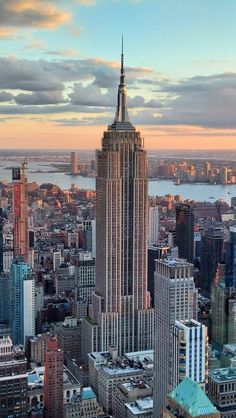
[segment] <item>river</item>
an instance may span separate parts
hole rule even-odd
[[[189,198],[192,200],[204,201],[209,201],[213,202],[214,200],[223,199],[229,204],[232,196],[236,196],[236,185],[218,185],[202,184],[185,184],[175,185],[171,180],[149,180],[149,195],[156,195],[163,196],[166,194],[181,195],[185,199]],[[71,187],[71,184],[76,184],[78,187],[86,189],[95,189],[95,178],[84,177],[80,176],[73,176],[65,173],[49,172],[53,167],[51,163],[46,163],[28,162],[28,181],[31,182],[35,181],[39,184],[50,182],[57,185],[63,189],[67,189]],[[11,170],[6,169],[6,167],[12,167],[18,165],[16,162],[8,160],[0,160],[0,180],[6,179],[7,181],[11,181]],[[37,170],[43,171],[38,173]]]

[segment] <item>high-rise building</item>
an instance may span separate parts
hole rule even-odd
[[[176,243],[178,247],[179,251],[179,258],[185,258],[188,262],[193,263],[194,247],[194,216],[193,209],[192,205],[186,204],[182,204],[176,207]]]
[[[192,319],[184,321],[176,321],[172,329],[172,354],[173,358],[171,374],[172,387],[176,387],[186,376],[190,378],[201,385],[205,390],[205,384],[207,383],[208,369],[208,338],[207,327],[200,323]]]
[[[93,320],[99,325],[100,335],[100,350],[107,350],[109,346],[116,346],[120,354],[131,351],[147,349],[152,347],[153,326],[153,311],[150,307],[150,296],[147,290],[147,252],[148,230],[148,195],[147,158],[142,136],[129,121],[127,109],[127,97],[123,62],[124,58],[122,50],[121,61],[121,70],[116,113],[114,121],[104,133],[102,141],[102,149],[97,152],[96,205],[96,277],[95,292],[93,296]],[[91,321],[88,321],[87,326],[91,328]]]
[[[14,256],[22,256],[27,263],[28,260],[28,243],[29,239],[28,232],[28,192],[27,187],[26,166],[26,162],[24,162],[21,167],[17,167],[12,169],[12,177],[13,199],[13,242]]]
[[[45,416],[47,418],[56,418],[63,417],[63,351],[58,348],[58,343],[55,337],[51,337],[50,341],[48,343],[48,347],[45,353],[45,363],[44,386],[44,394]]]
[[[202,237],[201,256],[200,268],[201,274],[200,283],[200,287],[204,293],[208,296],[210,296],[210,291],[213,280],[216,274],[218,264],[224,260],[224,242],[223,229],[213,226],[206,229]]]
[[[26,367],[27,367],[25,358],[21,358],[19,353],[19,358],[14,358],[12,342],[10,336],[6,337],[0,338],[0,418],[17,417],[26,417],[28,409],[27,401],[28,395],[27,397],[28,376],[26,373]]]
[[[0,273],[0,278],[0,336],[2,336],[10,333],[10,305],[9,301],[10,287],[10,278],[9,274]]]
[[[92,252],[82,252],[82,250],[79,254],[79,260],[78,264],[75,268],[75,277],[77,289],[77,295],[78,299],[86,300],[88,306],[92,301],[92,294],[95,288],[95,260],[92,256]]]
[[[32,271],[28,264],[24,261],[22,257],[17,257],[13,262],[11,268],[11,293],[11,330],[13,342],[15,344],[25,344],[25,336],[31,336],[35,335],[35,309],[34,302],[35,292],[34,279],[32,276]]]
[[[154,350],[155,354],[154,361],[154,417],[159,418],[163,407],[164,407],[167,393],[172,389],[171,384],[171,369],[173,360],[171,351],[172,333],[172,327],[177,321],[193,319],[197,319],[197,289],[196,291],[193,275],[193,265],[181,259],[176,259],[167,258],[160,260],[156,260],[155,283],[155,337]]]
[[[212,313],[211,317],[212,335],[212,341],[217,347],[222,349],[224,344],[236,344],[236,306],[235,289],[231,287],[226,287],[226,267],[225,263],[219,263],[218,266],[215,280],[213,283],[211,290],[211,305]]]
[[[157,206],[153,207],[150,207],[149,210],[149,235],[148,237],[149,245],[157,244],[159,237],[159,210]]]
[[[1,207],[0,209],[0,273],[4,272],[3,271],[3,212]]]
[[[79,171],[78,170],[78,156],[76,152],[71,152],[71,173],[74,175],[78,175]]]

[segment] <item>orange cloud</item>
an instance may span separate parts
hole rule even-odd
[[[34,27],[52,29],[69,21],[71,15],[66,11],[56,7],[49,2],[42,0],[1,0],[0,5],[0,25],[7,27]]]
[[[10,28],[8,28],[0,27],[0,39],[11,39],[15,37],[15,30]]]

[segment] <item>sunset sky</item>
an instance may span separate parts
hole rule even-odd
[[[85,149],[98,147],[104,128],[113,121],[116,101],[116,92],[119,76],[119,65],[122,32],[124,36],[126,79],[129,99],[128,103],[130,119],[142,132],[147,147],[157,149],[219,149],[236,148],[236,0],[0,0],[0,148],[20,148]]]

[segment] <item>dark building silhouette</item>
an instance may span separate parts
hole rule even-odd
[[[153,245],[148,247],[148,291],[150,292],[151,300],[151,305],[154,306],[154,282],[155,264],[155,260],[158,259],[162,259],[168,256],[168,251],[169,253],[170,247],[167,245],[162,245],[157,246]]]
[[[188,204],[182,204],[176,207],[176,243],[178,247],[179,251],[179,258],[185,258],[188,262],[193,263],[194,245],[194,218],[193,207]]]
[[[30,249],[34,248],[34,232],[33,230],[29,230],[29,247]]]
[[[206,296],[210,296],[210,291],[213,280],[216,275],[218,263],[224,261],[224,247],[223,230],[218,227],[212,226],[206,229],[202,237],[202,247],[200,267],[201,272],[200,277],[199,285],[203,292]]]

